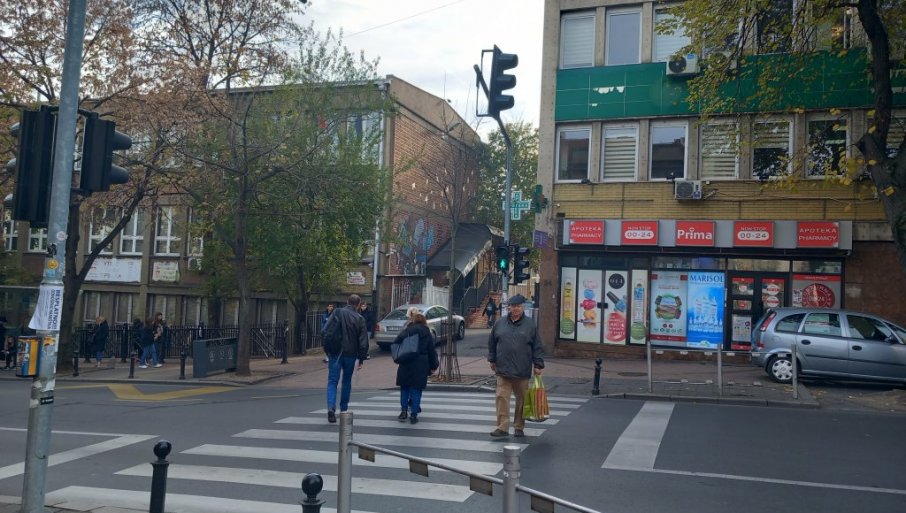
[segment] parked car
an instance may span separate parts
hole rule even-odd
[[[391,344],[407,322],[406,313],[410,307],[417,307],[427,319],[428,325],[438,344],[443,342],[442,322],[446,320],[449,312],[446,307],[438,305],[416,304],[409,304],[398,307],[377,323],[375,330],[375,339],[379,347],[383,350],[389,350]],[[457,341],[465,337],[465,319],[461,316],[453,314],[454,337]]]
[[[752,361],[762,367],[770,378],[781,383],[789,383],[792,379],[791,347],[797,346],[797,371],[801,375],[863,380],[906,382],[906,329],[878,316],[852,311],[830,309],[785,307],[768,309],[754,327],[752,333]]]

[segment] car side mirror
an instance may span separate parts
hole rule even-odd
[[[897,344],[901,342],[893,335],[889,335],[884,341],[890,344]]]

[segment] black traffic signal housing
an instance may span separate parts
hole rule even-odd
[[[129,175],[127,170],[113,164],[113,151],[131,149],[132,141],[129,136],[115,130],[115,122],[101,119],[95,114],[87,116],[85,123],[80,178],[80,189],[86,193],[109,191],[111,184],[123,184],[128,182]]]
[[[514,255],[513,284],[519,284],[530,279],[530,265],[529,256],[531,251],[530,248],[515,246]]]
[[[493,51],[490,81],[489,81],[488,104],[488,113],[491,117],[498,118],[501,111],[509,109],[514,106],[514,96],[507,94],[501,93],[516,86],[516,76],[504,72],[518,66],[518,56],[514,54],[503,53],[495,44]]]
[[[496,261],[497,269],[504,274],[508,274],[509,270],[510,251],[510,247],[506,245],[496,246],[495,252],[496,254]]]
[[[17,157],[6,165],[8,169],[16,168],[16,181],[13,199],[12,219],[22,221],[28,221],[32,227],[47,227],[48,222],[53,169],[54,138],[56,118],[49,107],[42,107],[37,111],[23,110],[20,122],[11,128],[12,135],[18,138],[18,148]]]

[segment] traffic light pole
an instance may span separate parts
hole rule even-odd
[[[511,216],[511,205],[512,171],[513,147],[511,139],[504,125],[499,116],[495,117],[497,121],[507,149],[506,163],[504,211],[504,243],[507,248],[510,248]],[[509,289],[509,278],[508,273],[504,273],[502,280],[502,287],[503,291],[501,303],[501,308],[505,310],[507,302]]]
[[[78,111],[80,74],[87,0],[70,0],[67,17],[60,100],[54,148],[53,177],[48,225],[48,247],[38,301],[29,326],[36,330],[40,342],[38,374],[31,388],[21,513],[43,513],[50,441],[56,367],[60,335],[60,316],[62,312],[63,278],[65,271],[65,246],[72,179],[76,126]]]

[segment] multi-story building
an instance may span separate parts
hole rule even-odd
[[[786,91],[804,108],[763,112],[753,105],[703,119],[687,100],[688,80],[698,72],[697,54],[668,65],[689,40],[683,33],[661,33],[654,26],[667,15],[664,2],[612,0],[545,0],[545,9],[538,179],[551,204],[537,219],[537,229],[548,234],[550,244],[542,249],[540,327],[549,352],[564,355],[638,356],[646,343],[687,348],[748,349],[752,325],[767,307],[796,305],[842,307],[873,312],[906,323],[906,302],[902,297],[904,280],[883,208],[868,180],[826,180],[826,174],[840,169],[842,155],[857,157],[853,139],[864,132],[873,98],[865,72],[856,24],[840,18],[850,52],[826,52],[817,47],[811,67],[803,71],[818,80],[789,80]],[[906,119],[906,94],[895,88],[896,116]],[[757,41],[743,41],[745,54],[759,56]],[[892,128],[890,140],[898,144],[903,136],[901,122]],[[796,187],[780,185],[787,182],[792,172]]]

